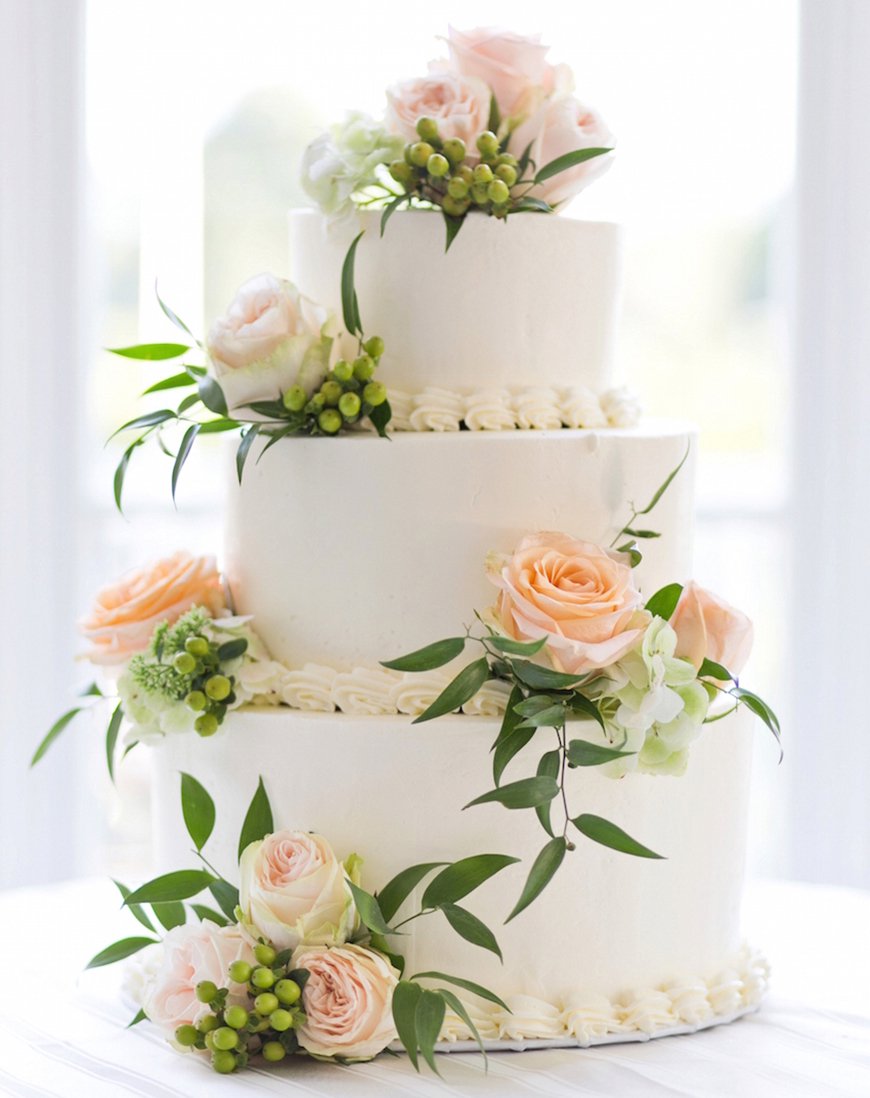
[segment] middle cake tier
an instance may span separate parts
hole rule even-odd
[[[695,432],[684,423],[656,422],[635,429],[399,434],[388,441],[361,432],[332,440],[301,438],[283,440],[259,459],[263,443],[254,446],[240,486],[230,462],[225,567],[236,612],[254,615],[256,630],[275,657],[293,668],[311,661],[344,669],[392,658],[441,638],[457,635],[494,601],[495,591],[486,578],[484,566],[488,552],[510,553],[527,533],[550,529],[607,547],[632,517],[632,507],[643,509],[689,450],[686,462],[643,525],[662,536],[643,540],[636,581],[647,598],[665,584],[688,579],[691,569]]]

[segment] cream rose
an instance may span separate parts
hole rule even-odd
[[[306,1021],[297,1032],[300,1046],[315,1057],[336,1057],[353,1061],[370,1060],[397,1037],[392,1018],[391,1006],[393,993],[400,975],[383,955],[355,944],[332,948],[302,948],[293,953],[293,967],[307,969],[310,975],[305,987],[303,1001]]]
[[[225,600],[220,576],[213,556],[195,557],[184,551],[146,567],[129,572],[116,582],[105,587],[99,592],[91,613],[79,622],[79,629],[92,646],[86,655],[91,662],[102,665],[120,664],[148,647],[154,629],[161,621],[172,623],[197,604],[215,615],[223,611]]]
[[[521,116],[528,113],[557,88],[569,92],[571,85],[570,73],[566,66],[554,66],[545,59],[550,48],[540,42],[540,35],[524,36],[496,28],[484,27],[461,32],[450,26],[448,36],[451,69],[460,76],[482,80],[491,90],[496,99],[502,118]]]
[[[416,121],[422,117],[431,117],[437,121],[441,138],[461,138],[473,153],[475,138],[488,127],[490,104],[490,90],[482,80],[433,71],[430,75],[401,82],[387,90],[386,129],[400,135],[407,141],[417,142]]]
[[[711,592],[691,581],[684,588],[670,623],[677,635],[676,656],[687,659],[698,669],[706,658],[722,665],[733,675],[739,675],[748,659],[753,644],[753,625],[748,617]]]
[[[632,570],[622,555],[556,532],[542,532],[525,537],[510,558],[492,556],[487,562],[488,577],[501,591],[493,614],[506,635],[523,641],[547,637],[547,652],[555,667],[568,673],[582,674],[611,666],[640,641],[650,616],[639,609],[642,599],[633,582]]]
[[[262,274],[249,280],[240,287],[226,314],[214,322],[208,335],[207,350],[230,412],[239,411],[246,420],[257,416],[244,406],[252,402],[278,399],[290,386],[299,385],[310,395],[321,383],[328,369],[332,340],[326,335],[329,313],[302,295],[292,283],[269,274]]]
[[[196,985],[203,980],[213,981],[218,988],[229,988],[228,1004],[248,1005],[247,987],[230,981],[227,970],[236,959],[256,964],[251,945],[236,926],[219,927],[209,919],[172,928],[163,938],[160,963],[148,979],[142,995],[142,1008],[150,1020],[164,1031],[167,1038],[172,1039],[178,1027],[185,1024],[196,1025],[210,1009],[196,998]]]
[[[240,904],[243,920],[251,932],[264,937],[279,949],[294,948],[301,944],[331,945],[345,941],[353,928],[355,912],[345,870],[325,838],[309,832],[282,830],[250,845],[243,851],[240,862]]]
[[[538,169],[565,154],[576,150],[595,147],[612,148],[616,140],[600,117],[572,96],[555,96],[546,102],[513,132],[511,139],[511,150],[519,156],[531,142],[531,156]],[[613,158],[613,154],[605,154],[576,165],[550,178],[531,190],[532,196],[541,198],[553,205],[568,201],[609,168]]]

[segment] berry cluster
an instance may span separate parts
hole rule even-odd
[[[212,1065],[218,1073],[228,1074],[246,1066],[251,1056],[259,1054],[268,1062],[278,1062],[299,1048],[295,1030],[306,1021],[302,1006],[302,992],[308,973],[304,970],[289,971],[289,950],[278,953],[269,944],[261,943],[254,947],[256,966],[240,960],[230,966],[228,974],[232,982],[248,986],[250,1008],[237,1004],[227,1006],[228,988],[219,988],[211,981],[201,981],[196,988],[197,998],[211,1009],[197,1025],[182,1025],[176,1030],[175,1039],[180,1046],[210,1052]]]
[[[351,362],[342,359],[337,361],[318,391],[309,398],[303,388],[297,385],[288,389],[282,396],[283,409],[292,416],[304,417],[311,433],[335,435],[344,427],[355,424],[386,404],[388,391],[381,382],[372,379],[384,349],[384,342],[379,336],[373,336],[362,343],[358,357]]]
[[[201,635],[187,637],[184,643],[184,649],[173,656],[172,665],[177,674],[185,677],[187,688],[184,700],[189,709],[198,714],[194,726],[197,733],[204,737],[214,735],[223,720],[229,706],[235,702],[234,678],[223,673],[221,667],[223,661],[240,657],[247,648],[247,641],[243,638],[218,645]]]
[[[478,155],[469,163],[466,143],[458,138],[441,139],[436,120],[423,116],[417,121],[416,128],[420,140],[405,146],[404,159],[392,162],[389,167],[390,175],[410,194],[415,194],[441,205],[446,214],[460,218],[473,206],[500,218],[506,217],[511,205],[511,189],[518,182],[519,166],[517,158],[503,150],[496,134],[488,130],[478,136],[475,143]]]

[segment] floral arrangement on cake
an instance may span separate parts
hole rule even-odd
[[[551,64],[539,35],[525,36],[491,27],[461,31],[451,27],[446,38],[447,58],[432,61],[426,74],[398,82],[387,90],[385,115],[377,120],[356,110],[315,140],[304,153],[302,180],[307,193],[327,215],[338,220],[358,208],[382,208],[381,233],[396,209],[415,207],[439,210],[444,217],[448,249],[470,213],[482,213],[503,220],[516,213],[554,213],[610,166],[615,140],[600,116],[573,95],[573,77],[567,66]]]

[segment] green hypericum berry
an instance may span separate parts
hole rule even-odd
[[[469,188],[469,184],[463,179],[456,177],[450,180],[447,187],[447,194],[454,199],[464,199],[468,194]]]
[[[219,1027],[219,1021],[216,1015],[212,1014],[206,1014],[200,1021],[197,1026],[198,1030],[201,1034],[208,1034]]]
[[[355,359],[353,365],[353,374],[356,379],[364,382],[370,380],[374,373],[375,369],[375,364],[371,356],[367,354],[363,354]]]
[[[343,391],[341,384],[335,380],[327,380],[321,387],[320,392],[324,399],[326,405],[333,407],[337,405]]]
[[[194,723],[195,730],[201,737],[208,737],[216,733],[219,727],[219,722],[217,717],[210,713],[206,713],[198,717]]]
[[[446,157],[439,153],[434,153],[429,158],[426,165],[428,173],[435,178],[439,178],[447,175],[450,165]]]
[[[261,1054],[267,1062],[277,1063],[284,1059],[286,1055],[286,1051],[282,1045],[276,1041],[265,1042],[261,1050]]]
[[[437,121],[433,118],[424,116],[418,119],[416,125],[416,131],[421,140],[425,142],[430,142],[439,140],[439,133]]]
[[[487,205],[489,201],[488,194],[488,183],[474,183],[471,188],[471,196],[472,200],[476,205],[481,206]]]
[[[254,956],[261,965],[270,966],[275,963],[277,956],[276,950],[270,944],[261,942],[256,944],[253,949]]]
[[[409,164],[404,160],[394,160],[389,166],[389,171],[393,179],[406,187],[412,184],[414,179],[414,173]]]
[[[340,382],[347,382],[353,377],[353,366],[343,359],[336,362],[332,372],[335,379]]]
[[[494,163],[496,166],[507,165],[517,168],[518,164],[517,158],[512,154],[505,152],[499,154]]]
[[[487,193],[490,200],[497,205],[502,205],[508,202],[510,195],[510,191],[508,186],[502,179],[494,179],[488,186]]]
[[[197,690],[189,692],[185,698],[185,703],[192,711],[197,712],[204,710],[207,704],[207,699],[205,695],[202,691]]]
[[[453,178],[457,178],[463,180],[470,187],[474,180],[473,170],[471,166],[464,164],[458,168],[454,174]]]
[[[197,999],[201,1002],[207,1004],[212,1002],[218,993],[218,989],[215,983],[211,981],[206,980],[200,982],[196,985],[195,992]]]
[[[291,1006],[298,1002],[301,995],[301,987],[293,980],[284,978],[278,981],[274,988],[274,992],[280,1001],[285,1006]]]
[[[278,1032],[283,1032],[293,1027],[293,1016],[289,1011],[282,1009],[277,1009],[270,1014],[269,1019],[271,1027]]]
[[[494,174],[491,167],[487,164],[482,163],[475,166],[473,170],[473,179],[475,183],[489,183],[494,179]]]
[[[227,1051],[234,1049],[238,1044],[239,1039],[237,1033],[234,1029],[227,1026],[223,1026],[214,1031],[212,1037],[212,1045],[216,1050]]]
[[[318,427],[326,434],[333,435],[338,433],[342,426],[343,422],[342,416],[338,410],[334,408],[327,408],[318,415]]]
[[[221,1074],[229,1074],[235,1071],[237,1062],[235,1057],[231,1051],[219,1050],[213,1053],[212,1058],[212,1065],[215,1071]]]
[[[411,146],[410,155],[410,161],[412,165],[421,168],[425,167],[429,159],[435,151],[432,145],[427,142],[417,142]]]
[[[341,414],[346,420],[353,420],[358,416],[361,408],[361,402],[359,396],[353,392],[345,392],[342,396],[339,401],[338,407]]]
[[[285,408],[291,412],[300,412],[306,405],[308,398],[304,389],[301,386],[295,385],[285,391],[282,397],[282,402]]]
[[[468,197],[460,199],[454,198],[447,194],[442,201],[442,206],[446,214],[453,216],[463,216],[467,211],[471,205],[471,201]]]
[[[325,408],[325,399],[321,393],[315,393],[305,407],[306,412],[317,414]]]
[[[223,701],[229,696],[232,691],[232,685],[229,678],[221,674],[215,674],[205,681],[205,693],[211,700],[219,702]]]
[[[385,347],[383,339],[376,335],[366,340],[363,345],[366,353],[374,359],[378,359],[383,355]]]
[[[497,178],[503,181],[508,187],[512,187],[516,183],[517,177],[517,171],[513,166],[506,164],[501,164],[496,167],[495,172]]]
[[[199,636],[191,636],[185,642],[185,650],[196,658],[201,658],[207,656],[210,651],[210,646],[208,641],[205,637]]]
[[[269,967],[259,966],[253,970],[250,980],[254,987],[264,990],[271,988],[275,982],[275,976]]]
[[[280,1003],[275,993],[271,992],[263,992],[254,998],[254,1008],[257,1013],[262,1016],[267,1016],[279,1008]]]
[[[196,1043],[200,1035],[197,1029],[192,1025],[187,1024],[177,1028],[175,1032],[175,1039],[177,1043],[183,1047],[193,1047]]]
[[[241,1005],[232,1005],[225,1010],[224,1015],[226,1025],[231,1027],[236,1030],[241,1029],[246,1026],[249,1020],[249,1015],[247,1010]]]
[[[499,152],[499,142],[496,134],[491,131],[485,131],[478,136],[476,143],[476,147],[483,157],[495,159]]]
[[[509,210],[509,204],[504,204],[502,205],[494,205],[491,210],[493,216],[498,219],[504,219],[507,217]]]
[[[173,664],[176,670],[184,675],[190,674],[196,669],[197,663],[196,658],[188,652],[179,652],[174,656]]]
[[[235,982],[243,984],[248,982],[250,978],[252,970],[252,966],[247,962],[242,960],[237,960],[230,965],[228,972],[230,979]]]
[[[373,407],[377,407],[385,402],[387,398],[387,391],[385,386],[381,382],[373,381],[367,384],[363,392],[363,400]]]
[[[457,138],[450,138],[443,143],[443,154],[453,166],[460,164],[465,159],[466,153],[466,146],[464,140]]]

